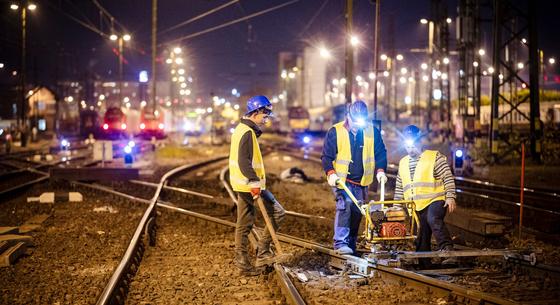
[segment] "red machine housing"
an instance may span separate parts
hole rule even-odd
[[[386,222],[381,224],[380,236],[383,237],[405,237],[407,232],[405,225],[399,222]]]

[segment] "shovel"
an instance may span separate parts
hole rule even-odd
[[[285,262],[290,259],[292,255],[287,253],[284,253],[281,246],[277,236],[274,228],[268,214],[263,201],[261,197],[257,198],[257,202],[262,214],[270,234],[273,242],[275,246],[276,250],[275,256],[271,258],[270,262],[266,262],[260,265],[276,263],[280,263]]]

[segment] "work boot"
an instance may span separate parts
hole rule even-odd
[[[274,263],[275,261],[275,256],[270,249],[270,248],[269,244],[268,246],[258,246],[257,251],[257,253],[255,265],[256,267],[260,267],[266,265],[270,265]]]
[[[353,250],[349,247],[347,246],[343,246],[335,250],[338,253],[336,254],[345,255],[349,255],[353,254]]]
[[[239,274],[243,276],[257,276],[261,274],[261,271],[253,266],[250,262],[248,257],[245,253],[245,255],[236,255],[234,262],[235,266],[239,269]]]
[[[459,261],[457,257],[450,257],[443,259],[441,263],[443,265],[456,265],[460,262]],[[454,249],[453,245],[446,245],[448,246],[444,246],[441,250],[443,252],[450,252],[454,251]]]

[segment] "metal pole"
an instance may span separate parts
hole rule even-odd
[[[25,99],[26,94],[25,90],[26,84],[26,12],[27,10],[24,3],[21,9],[22,29],[22,33],[21,64],[21,69],[20,74],[21,72],[20,82],[21,80],[20,87],[20,104],[20,120],[18,120],[18,125],[22,128],[21,132],[23,132],[23,126],[25,125],[26,113],[26,97]],[[22,141],[22,147],[24,144]]]
[[[381,0],[376,0],[375,5],[375,15],[374,38],[374,49],[373,62],[374,66],[373,70],[374,76],[374,98],[373,119],[377,121],[377,116],[378,94],[378,73],[379,51],[379,34],[380,12],[380,4]]]
[[[500,0],[494,0],[494,4],[493,43],[493,62],[494,72],[492,76],[492,85],[491,108],[491,114],[489,138],[489,145],[494,161],[496,161],[498,156],[499,108],[499,88],[500,84],[499,75],[501,70],[500,55],[502,47],[501,46],[501,28],[502,8]]]
[[[521,150],[521,171],[520,192],[520,200],[519,229],[519,233],[518,238],[521,239],[522,234],[523,216],[524,194],[524,185],[525,163],[525,147],[524,143],[522,143]]]
[[[350,104],[352,101],[353,74],[353,50],[350,41],[350,35],[352,35],[352,16],[353,0],[346,0],[346,9],[345,13],[346,23],[345,51],[345,76],[346,80],[345,89],[345,98],[346,104]]]
[[[530,145],[531,155],[534,161],[539,162],[541,161],[540,155],[541,151],[540,143],[542,128],[540,120],[539,93],[539,54],[537,46],[538,42],[538,37],[536,19],[536,3],[533,1],[527,1],[529,8],[529,76],[530,84],[529,86],[530,92]]]
[[[431,120],[433,104],[433,52],[434,30],[434,21],[429,21],[428,49],[429,63],[429,67],[428,76],[429,74],[428,98],[426,126],[426,132],[430,132],[431,126]]]
[[[151,63],[152,77],[152,81],[151,85],[152,85],[151,91],[152,95],[151,97],[153,105],[153,109],[155,110],[157,105],[156,98],[156,63],[157,31],[157,0],[152,0],[152,23],[151,44],[152,54]]]
[[[119,86],[118,84],[119,92],[119,105],[118,103],[119,107],[121,102],[122,104],[122,93],[123,73],[123,38],[119,36],[118,41],[118,68]]]

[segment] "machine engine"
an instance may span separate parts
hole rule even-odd
[[[385,211],[375,211],[370,213],[377,235],[378,236],[383,238],[400,237],[405,237],[407,233],[406,221],[408,216],[406,210],[399,206],[394,206],[389,208]]]

